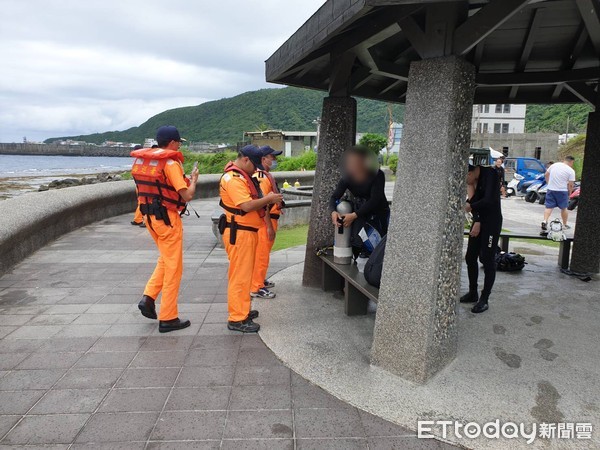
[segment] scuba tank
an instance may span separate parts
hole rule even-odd
[[[351,242],[351,227],[347,228],[343,227],[343,223],[339,221],[335,234],[333,255],[334,257],[334,263],[341,264],[351,264],[353,257]],[[353,206],[349,201],[343,200],[337,204],[336,210],[341,217],[342,217],[353,212]]]

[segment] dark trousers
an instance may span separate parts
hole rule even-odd
[[[484,273],[485,277],[482,295],[486,297],[490,295],[496,276],[496,257],[498,246],[499,237],[501,230],[502,218],[493,228],[482,224],[479,236],[475,237],[469,237],[467,250],[465,260],[467,265],[469,282],[469,290],[475,292],[478,288],[478,281],[479,269],[478,258],[484,268]]]

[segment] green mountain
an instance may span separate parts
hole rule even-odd
[[[290,87],[246,92],[234,97],[208,102],[195,106],[172,109],[155,115],[139,126],[122,131],[114,131],[87,135],[52,138],[45,142],[68,138],[99,144],[105,141],[136,142],[141,143],[148,137],[153,137],[157,128],[165,124],[175,125],[188,140],[215,143],[227,143],[234,144],[242,140],[242,132],[263,129],[279,129],[293,131],[312,131],[317,128],[312,122],[320,116],[324,92]],[[569,122],[569,132],[584,132],[590,107],[578,103],[577,105],[528,105],[525,129],[529,132],[548,132],[565,133]],[[358,98],[358,132],[367,132],[387,134],[388,116],[386,103]],[[402,122],[404,115],[404,105],[393,105],[394,120]]]
[[[85,135],[46,139],[46,142],[63,139],[81,140],[98,144],[108,140],[122,142],[143,142],[145,138],[154,136],[157,128],[162,125],[168,124],[177,126],[184,137],[189,140],[216,143],[229,143],[234,144],[242,140],[243,131],[254,131],[260,129],[279,129],[293,131],[316,131],[316,125],[312,123],[321,113],[324,92],[290,87],[247,92],[233,97],[204,103],[197,106],[178,108],[166,111],[152,117],[139,126],[122,131],[115,131]],[[357,131],[362,132],[370,132],[387,134],[388,121],[386,103],[358,98],[358,116]],[[394,120],[403,121],[404,105],[394,105],[393,110]]]

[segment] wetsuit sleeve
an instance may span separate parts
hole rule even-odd
[[[385,195],[385,176],[383,172],[379,171],[376,176],[371,183],[370,196],[368,200],[361,206],[357,212],[358,217],[366,217],[374,213],[381,204]]]
[[[480,179],[484,184],[483,188],[484,194],[482,198],[476,201],[471,203],[471,207],[474,212],[474,215],[486,209],[496,203],[498,199],[494,196],[499,196],[498,187],[497,177],[486,174],[484,179]]]
[[[338,183],[330,198],[329,203],[329,211],[331,212],[335,211],[337,206],[336,202],[342,198],[348,187],[346,182],[342,177]]]

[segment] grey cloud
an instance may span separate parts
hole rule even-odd
[[[85,133],[130,127],[165,109],[235,95],[244,91],[266,87],[264,80],[264,60],[322,4],[323,0],[200,1],[184,0],[26,0],[2,0],[3,17],[10,17],[0,29],[0,51],[5,62],[0,77],[0,141],[19,141],[25,134],[30,139],[40,139],[55,135]]]

